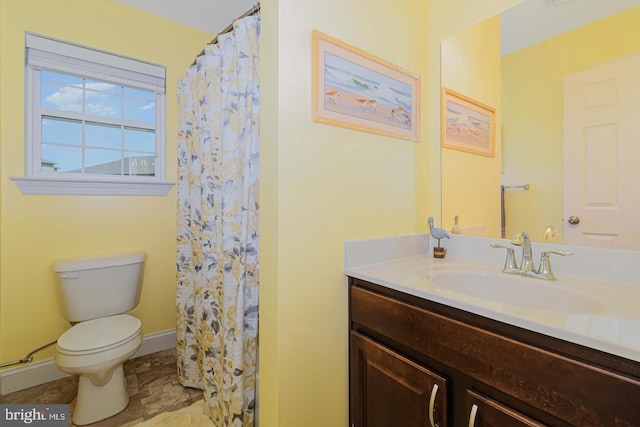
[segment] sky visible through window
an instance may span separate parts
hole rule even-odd
[[[156,97],[155,92],[50,71],[42,70],[40,74],[40,107],[41,111],[42,171],[69,173],[88,173],[114,175],[155,175],[156,131]]]

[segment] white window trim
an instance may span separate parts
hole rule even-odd
[[[80,180],[75,180],[55,179],[39,177],[10,177],[17,185],[22,193],[26,195],[53,195],[57,194],[64,195],[119,195],[142,196],[166,196],[175,184],[168,182],[143,182],[127,180],[119,181],[90,180],[86,179]]]
[[[25,177],[15,176],[11,177],[23,194],[105,195],[166,196],[175,184],[165,181],[166,171],[166,118],[165,67],[106,52],[68,43],[26,32],[25,39],[27,62],[25,89]],[[136,87],[144,88],[156,91],[156,138],[156,175],[152,177],[104,176],[77,174],[70,175],[40,172],[40,155],[34,152],[40,145],[40,141],[34,141],[35,126],[33,111],[39,100],[35,100],[32,85],[37,83],[37,70],[41,67],[61,72],[70,71],[77,73],[76,65],[82,63],[83,74],[87,77],[125,83],[135,82]],[[140,81],[140,73],[148,75],[145,81]],[[96,62],[94,67],[86,64]],[[66,57],[62,62],[60,56]]]

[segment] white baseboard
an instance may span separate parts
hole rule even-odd
[[[176,347],[177,338],[175,329],[148,335],[143,338],[143,342],[140,348],[131,358],[135,358],[149,354],[169,349]]]
[[[58,370],[56,366],[53,358],[5,370],[0,372],[0,396],[59,379],[69,375]],[[138,357],[164,350],[176,347],[176,332],[174,329],[144,336],[142,345],[132,358]]]

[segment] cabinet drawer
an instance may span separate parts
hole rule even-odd
[[[466,424],[470,427],[544,427],[545,425],[540,423],[517,411],[496,401],[471,390],[467,390],[467,410],[468,418]]]
[[[358,287],[351,286],[351,319],[355,330],[365,328],[380,334],[401,345],[416,351],[442,363],[474,379],[503,392],[532,407],[537,408],[572,425],[581,426],[637,426],[640,419],[640,382],[636,379],[568,358],[503,336]]]
[[[350,405],[351,419],[350,425],[357,427],[387,427],[391,426],[414,427],[447,427],[447,408],[446,404],[447,382],[443,377],[405,357],[359,334],[352,332],[350,338],[350,367],[351,401]]]

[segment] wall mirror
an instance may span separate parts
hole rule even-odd
[[[441,48],[441,86],[473,101],[495,109],[495,154],[491,156],[442,147],[442,226],[451,231],[456,217],[461,234],[509,239],[517,230],[526,230],[534,241],[618,249],[640,249],[640,83],[640,0],[526,0],[443,41]],[[478,124],[472,115],[455,111],[443,98],[442,113],[443,139],[449,131],[461,135],[475,135],[487,124]]]

